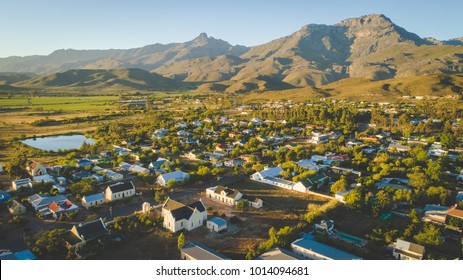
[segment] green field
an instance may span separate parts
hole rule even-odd
[[[117,108],[117,104],[112,103],[118,100],[119,96],[56,96],[38,97],[18,96],[14,96],[10,98],[3,96],[0,99],[0,109],[26,109],[30,111],[56,111],[60,110],[65,112],[92,111],[100,111],[113,109]]]

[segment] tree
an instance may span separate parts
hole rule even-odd
[[[420,220],[419,216],[418,218],[418,213],[416,209],[412,209],[408,215],[408,216],[411,220],[413,224],[419,224]]]
[[[45,258],[52,257],[56,255],[63,254],[66,252],[66,246],[64,237],[67,232],[65,229],[55,229],[50,231],[43,231],[39,233],[35,236],[35,241],[32,247],[32,251],[40,257]]]
[[[236,209],[241,210],[243,213],[245,210],[249,205],[249,204],[248,200],[242,199],[243,200],[239,200],[236,204]]]
[[[73,184],[69,187],[70,190],[73,195],[78,195],[82,196],[92,194],[97,192],[98,191],[97,184],[96,180],[85,178],[78,182]]]
[[[160,204],[163,204],[167,199],[167,193],[165,189],[162,189],[155,192],[155,201]]]
[[[183,233],[183,232],[178,236],[177,243],[177,247],[180,251],[183,248],[186,243],[186,239]]]
[[[447,190],[443,187],[437,187],[431,186],[426,190],[427,202],[429,203],[436,204],[440,204],[445,205],[447,200],[448,195]]]
[[[19,178],[27,177],[29,175],[28,174],[26,170],[27,158],[27,154],[24,152],[19,152],[12,156],[10,160],[7,164],[5,170],[7,172],[10,177]]]
[[[174,179],[170,179],[167,183],[167,187],[170,191],[171,190],[177,185],[177,181]]]
[[[392,198],[390,193],[389,193],[385,190],[381,190],[376,194],[375,199],[376,197],[375,203],[373,206],[373,211],[375,214],[379,214],[390,206],[392,202]]]
[[[348,187],[348,185],[347,181],[343,175],[339,180],[334,183],[330,188],[330,191],[335,194],[339,192],[345,191]]]
[[[436,161],[428,161],[428,165],[425,171],[427,176],[433,181],[436,182],[441,182],[443,177],[443,172],[442,167],[440,163]]]
[[[456,148],[458,142],[456,136],[452,133],[443,133],[440,138],[441,142],[443,146],[448,148],[449,149],[455,149],[455,146]]]
[[[441,236],[441,232],[439,228],[431,224],[426,224],[421,232],[420,232],[414,236],[415,241],[419,244],[424,246],[428,245],[429,246],[438,246],[442,245],[444,241],[443,240]]]
[[[206,166],[199,166],[197,172],[198,175],[203,176],[210,176],[212,173],[210,168]]]
[[[419,190],[421,190],[425,189],[428,185],[428,178],[425,173],[420,172],[416,172],[416,173],[409,174],[408,176],[410,179],[410,186],[411,186]]]
[[[346,204],[352,207],[357,209],[361,208],[364,204],[364,198],[362,194],[362,188],[360,187],[355,187],[352,191],[344,196],[344,201],[345,199]]]

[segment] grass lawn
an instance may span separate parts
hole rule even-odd
[[[54,111],[61,110],[66,112],[75,111],[102,111],[108,109],[113,109],[117,108],[117,105],[111,103],[118,100],[119,96],[54,96],[38,97],[18,96],[14,96],[11,98],[5,98],[7,97],[0,98],[0,108],[22,109],[26,107],[30,112],[39,111]]]

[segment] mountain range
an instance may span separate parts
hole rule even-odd
[[[58,50],[46,56],[33,56],[0,58],[0,72],[33,73],[43,76],[32,80],[18,81],[21,76],[9,80],[7,84],[14,87],[65,86],[109,85],[120,84],[128,87],[133,86],[144,89],[157,88],[167,88],[188,84],[197,86],[199,91],[240,92],[276,90],[325,85],[347,78],[361,78],[372,81],[427,75],[457,75],[463,73],[463,38],[441,41],[431,38],[422,38],[396,25],[384,15],[373,14],[345,20],[335,25],[324,25],[310,24],[289,35],[258,46],[249,47],[237,45],[233,46],[225,41],[207,36],[204,32],[192,40],[184,43],[156,44],[125,50]],[[123,77],[138,77],[133,84],[123,82]],[[126,69],[124,73],[115,71],[114,69]],[[84,77],[82,82],[78,77]]]

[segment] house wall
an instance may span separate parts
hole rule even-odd
[[[172,232],[176,232],[176,222],[172,215],[171,215],[170,211],[166,210],[167,209],[162,209],[163,223],[163,227],[171,231]]]
[[[420,259],[416,258],[402,254],[399,253],[394,250],[393,253],[394,258],[398,260],[418,260]]]
[[[112,193],[108,187],[105,192],[105,197],[106,201],[114,201],[123,199],[134,196],[135,194],[135,190],[133,189],[128,190],[121,192],[116,193]]]
[[[260,198],[257,202],[251,202],[250,200],[249,204],[251,207],[256,208],[261,208],[263,206],[263,202]]]
[[[305,186],[300,182],[299,182],[293,186],[293,190],[300,192],[305,193],[307,190],[306,186]]]
[[[207,221],[207,227],[210,231],[211,230],[215,232],[218,232],[226,229],[227,227],[227,225],[223,225],[220,227],[215,223],[214,223],[211,221]]]
[[[195,210],[189,219],[185,228],[190,231],[199,227],[203,225],[205,219],[203,213],[198,211],[199,210]]]
[[[22,206],[18,206],[13,209],[12,208],[8,208],[10,213],[13,215],[20,215],[26,213],[26,207],[25,207],[21,205]]]
[[[87,203],[83,198],[82,202],[82,206],[86,208],[87,209],[89,209],[91,207],[104,204],[105,202],[105,200],[103,199],[92,201]]]

